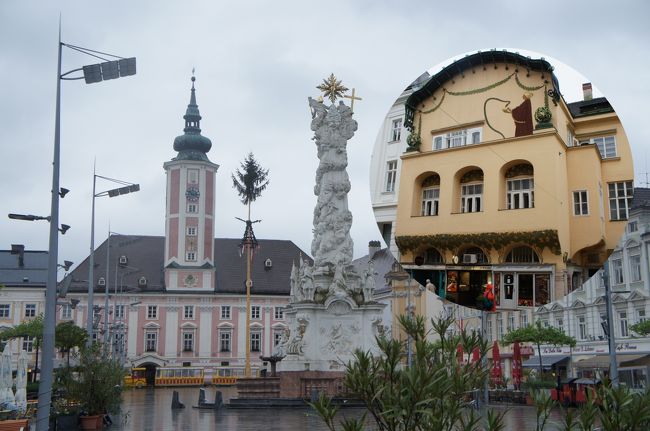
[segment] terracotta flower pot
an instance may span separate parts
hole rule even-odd
[[[81,428],[84,430],[103,430],[103,417],[100,415],[95,415],[93,416],[81,416],[80,419]]]

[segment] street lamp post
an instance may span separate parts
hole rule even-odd
[[[59,226],[59,197],[63,190],[59,188],[60,168],[60,119],[61,79],[85,79],[86,83],[97,82],[107,79],[112,79],[122,76],[134,75],[136,71],[135,57],[127,59],[79,47],[65,44],[61,42],[61,25],[59,21],[56,87],[55,123],[51,199],[50,224],[48,259],[48,274],[46,288],[46,300],[44,316],[42,370],[38,396],[38,405],[36,425],[37,431],[47,431],[49,427],[49,420],[53,375],[54,346],[57,284],[58,238]],[[77,51],[106,60],[97,54],[108,55],[119,60],[97,64],[78,69],[72,70],[64,74],[61,73],[62,50],[64,45]],[[71,73],[82,70],[84,77],[65,77]]]
[[[609,262],[605,262],[603,266],[602,276],[605,289],[606,313],[607,317],[608,337],[610,368],[610,379],[613,387],[617,388],[619,384],[618,373],[618,366],[616,358],[616,344],[614,331],[613,314],[613,308],[609,278]]]
[[[93,321],[91,313],[94,306],[94,254],[95,246],[94,242],[95,224],[95,198],[104,196],[115,197],[121,195],[139,191],[139,185],[137,184],[102,176],[96,174],[95,167],[93,170],[93,186],[92,199],[91,222],[90,247],[88,287],[88,313],[86,325],[88,335],[87,346],[92,345],[93,331]],[[122,185],[121,187],[96,193],[96,187],[97,178]],[[105,313],[108,313],[108,276],[105,285],[106,283]],[[108,255],[109,251],[107,248],[107,276],[108,274]],[[110,247],[110,230],[109,228],[108,243]],[[107,323],[107,316],[104,321]]]

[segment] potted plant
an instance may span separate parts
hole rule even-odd
[[[51,418],[54,419],[56,425],[56,429],[62,430],[75,429],[79,423],[80,405],[62,397],[58,397],[52,401]]]
[[[100,344],[95,344],[91,347],[82,349],[80,356],[77,374],[70,386],[70,397],[80,403],[84,415],[80,417],[82,429],[90,430],[95,429],[102,429],[104,415],[110,412],[118,412],[122,401],[121,390],[122,377],[124,372],[122,367],[117,360],[111,359]]]

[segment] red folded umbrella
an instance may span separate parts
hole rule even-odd
[[[459,365],[463,365],[464,359],[464,352],[462,346],[459,344],[457,347],[457,357],[458,363]]]
[[[515,342],[513,346],[512,372],[513,383],[516,390],[520,388],[522,376],[522,362],[521,351],[520,347],[519,342]]]
[[[480,351],[478,347],[475,347],[472,353],[472,362],[479,362],[480,358]]]
[[[495,340],[492,351],[492,355],[493,367],[491,371],[491,378],[493,386],[500,386],[503,382],[503,378],[501,365],[501,361],[499,349],[497,340],[496,342]]]

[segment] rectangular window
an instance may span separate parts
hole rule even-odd
[[[277,330],[275,331],[274,332],[274,338],[273,345],[276,346],[281,342],[284,330]]]
[[[186,305],[185,307],[184,305],[184,319],[194,319],[194,306],[190,305]]]
[[[464,130],[457,131],[451,132],[447,135],[447,144],[448,148],[452,148],[456,147],[465,146],[467,142],[467,132],[468,131]]]
[[[147,318],[150,319],[157,319],[157,306],[155,305],[148,305],[147,308]]]
[[[36,304],[26,304],[25,307],[25,317],[27,318],[36,316]]]
[[[627,337],[629,336],[628,323],[627,316],[627,312],[622,311],[618,313],[619,320],[620,336],[623,337]]]
[[[497,331],[498,339],[502,339],[504,334],[503,319],[501,313],[500,313],[497,319]]]
[[[461,213],[481,212],[481,205],[483,185],[482,182],[478,184],[472,184],[462,185],[461,190]]]
[[[186,252],[186,261],[196,261],[196,253],[193,251],[190,251]]]
[[[632,282],[641,281],[641,260],[640,255],[631,255],[629,259],[630,263],[630,274]]]
[[[628,212],[631,205],[633,193],[633,186],[632,181],[626,181],[624,182],[608,183],[608,195],[610,211],[610,220],[627,220],[628,216]]]
[[[556,325],[557,329],[558,329],[564,332],[564,329],[563,318],[559,317],[560,318],[556,318]]]
[[[629,233],[633,233],[638,231],[638,222],[636,221],[629,221],[627,226],[628,230]]]
[[[283,312],[284,308],[282,307],[275,307],[274,310],[274,318],[277,320],[284,319],[284,314]]]
[[[194,332],[183,332],[183,351],[186,352],[192,352],[194,349]]]
[[[579,216],[584,216],[589,215],[588,194],[586,190],[582,190],[573,192],[573,197],[574,215]]]
[[[231,307],[229,306],[224,306],[226,305],[222,306],[221,307],[221,319],[225,319],[227,320],[231,319]]]
[[[394,192],[395,188],[397,173],[397,160],[387,161],[386,179],[386,183],[385,192]]]
[[[153,331],[147,331],[145,334],[145,351],[148,352],[156,352],[157,350],[157,332]]]
[[[639,323],[645,322],[647,320],[646,317],[646,312],[644,308],[641,308],[636,310],[636,315],[637,317],[636,322]]]
[[[520,319],[520,327],[523,327],[521,328],[528,326],[528,313],[524,311],[520,311],[519,315]]]
[[[196,213],[198,212],[198,208],[197,204],[193,203],[188,203],[187,206],[187,212],[190,213]]]
[[[250,337],[250,351],[253,352],[260,352],[261,350],[261,333],[256,331],[257,332],[251,332]]]
[[[511,331],[515,329],[515,320],[514,313],[512,312],[508,312],[508,331]]]
[[[34,337],[28,336],[24,337],[23,336],[22,349],[29,353],[33,351],[34,345]]]
[[[507,181],[507,209],[534,208],[534,185],[533,178],[521,178],[519,179],[512,179]]]
[[[10,304],[0,304],[0,318],[9,318],[10,316]]]
[[[220,352],[230,352],[231,350],[231,331],[227,331],[223,330],[225,331],[220,331]]]
[[[427,188],[422,190],[422,207],[421,216],[437,216],[439,208],[439,197],[440,189],[436,187],[437,188]]]
[[[492,332],[492,320],[488,317],[487,321],[486,332],[486,338],[491,341],[492,341],[493,337]]]
[[[125,315],[125,305],[116,305],[115,308],[115,318],[120,319],[124,319]]]
[[[71,319],[72,317],[72,308],[70,304],[63,304],[61,307],[61,319]]]
[[[259,306],[251,306],[251,319],[260,319],[260,311],[261,307]]]
[[[580,145],[590,145],[588,144],[596,145],[602,158],[604,159],[617,157],[616,141],[614,136],[607,136],[603,137],[594,137],[589,139],[585,139],[580,141]]]
[[[190,227],[187,227],[187,235],[190,236],[196,236],[197,234],[197,228],[192,226],[188,226]]]
[[[469,129],[465,129],[452,131],[442,135],[434,136],[432,146],[433,150],[440,150],[450,148],[456,148],[464,146],[478,144],[481,142],[482,128],[473,128]]]
[[[587,327],[586,318],[583,314],[583,316],[578,316],[578,334],[579,340],[586,340],[587,338]]]
[[[610,262],[612,262],[612,275],[613,281],[612,279],[613,284],[623,284],[624,282],[622,259],[614,259]]]
[[[391,138],[391,142],[395,142],[400,140],[401,136],[402,123],[402,119],[397,119],[392,121]]]
[[[617,157],[617,151],[615,137],[613,136],[604,137],[592,138],[592,143],[596,144],[603,159]]]
[[[436,136],[435,138],[434,136],[433,146],[433,150],[439,150],[443,149],[443,137],[441,136]]]

